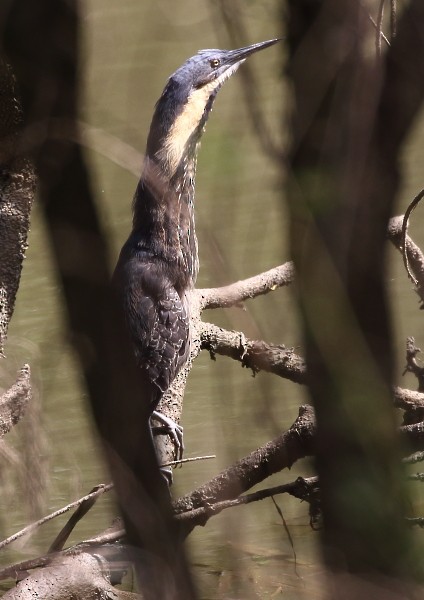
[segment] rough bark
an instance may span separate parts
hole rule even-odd
[[[20,280],[23,262],[27,245],[30,212],[35,190],[35,176],[34,169],[27,156],[22,153],[21,141],[23,125],[23,114],[14,76],[10,67],[0,55],[0,238],[1,242],[0,251],[0,357],[3,353],[9,322],[13,313],[16,296]]]
[[[235,498],[272,474],[286,468],[290,468],[294,462],[313,453],[314,422],[313,411],[310,406],[302,406],[299,410],[299,416],[289,430],[252,453],[241,459],[196,490],[174,502],[173,507],[176,514],[231,498]]]
[[[0,398],[0,437],[4,436],[22,417],[31,398],[30,370],[28,364],[22,368],[18,378],[11,388],[4,393]]]

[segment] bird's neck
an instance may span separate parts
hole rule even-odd
[[[198,273],[198,252],[194,213],[195,181],[197,156],[196,143],[192,147],[188,147],[174,173],[170,172],[168,162],[156,153],[152,156],[146,155],[142,175],[137,188],[134,201],[133,231],[132,236],[140,250],[146,251],[168,264],[186,281],[185,287],[194,284]]]
[[[217,91],[207,86],[186,94],[184,102],[175,102],[181,92],[178,81],[171,78],[156,106],[147,142],[146,157],[142,176],[137,189],[134,201],[133,235],[144,249],[170,264],[172,263],[194,283],[198,273],[198,256],[194,214],[195,182],[197,155],[198,146]]]

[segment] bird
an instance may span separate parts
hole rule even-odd
[[[182,427],[156,410],[160,400],[188,359],[190,350],[190,306],[188,297],[196,282],[199,265],[194,209],[196,165],[199,143],[218,92],[223,85],[249,56],[279,42],[276,38],[233,50],[208,49],[200,50],[170,76],[160,97],[156,104],[148,136],[142,172],[134,195],[132,230],[120,253],[113,277],[139,368],[144,369],[149,387],[147,394],[151,416],[165,425],[175,444],[178,455],[182,456],[183,444]]]

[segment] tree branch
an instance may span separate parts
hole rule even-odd
[[[96,498],[100,495],[112,489],[113,484],[100,484],[96,489],[89,494],[71,503],[31,524],[0,542],[0,549],[1,549],[23,536],[32,532],[37,528],[56,517],[61,515],[70,510],[77,507],[86,502],[89,502]]]
[[[200,310],[207,309],[229,307],[240,304],[242,301],[266,294],[280,287],[286,286],[293,282],[294,278],[294,267],[292,262],[287,262],[281,265],[247,279],[236,282],[229,285],[217,288],[199,289],[195,291],[199,296]]]
[[[0,57],[0,137],[1,141],[0,158],[0,229],[1,249],[0,272],[0,357],[3,353],[3,347],[6,339],[9,322],[13,313],[16,295],[19,285],[23,261],[27,245],[30,212],[35,192],[35,175],[33,166],[27,157],[23,156],[20,146],[23,123],[21,104],[17,94],[15,79],[9,66]]]
[[[37,597],[46,600],[94,600],[141,600],[141,595],[116,589],[111,584],[108,578],[108,563],[100,556],[92,556],[86,552],[78,555],[68,556],[60,555],[48,566],[43,569],[41,573],[37,572],[26,578],[2,597],[6,600],[32,600]]]
[[[402,388],[396,386],[393,391],[394,391],[394,406],[401,409],[405,410],[409,410],[419,408],[424,408],[424,393],[417,392]]]
[[[262,500],[283,493],[287,493],[299,499],[308,501],[312,490],[317,485],[318,477],[305,478],[299,477],[294,481],[286,484],[265,489],[233,499],[210,504],[178,514],[175,518],[179,521],[189,524],[191,528],[199,525],[204,526],[210,517],[214,516],[226,509]]]
[[[4,393],[0,398],[0,437],[4,436],[22,417],[31,398],[32,393],[30,379],[30,369],[28,365],[24,365],[21,370],[18,378],[11,388]]]
[[[312,407],[306,405],[300,407],[298,417],[291,427],[287,431],[265,445],[259,448],[223,471],[211,480],[187,495],[180,498],[173,502],[174,513],[177,514],[226,500],[237,498],[242,493],[246,491],[272,474],[280,471],[285,468],[289,468],[299,459],[313,454],[315,426],[314,416]]]
[[[201,348],[209,351],[213,359],[216,354],[230,357],[235,360],[241,362],[242,366],[250,369],[255,373],[262,371],[273,373],[297,383],[306,383],[306,366],[303,358],[295,354],[292,349],[287,349],[283,346],[268,344],[262,341],[255,341],[247,339],[242,332],[229,331],[212,324],[203,322],[200,335]]]

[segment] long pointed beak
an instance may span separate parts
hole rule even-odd
[[[252,54],[269,47],[275,44],[281,40],[281,38],[276,38],[271,40],[265,41],[250,45],[246,47],[241,48],[229,51],[227,56],[225,60],[225,64],[229,66],[245,60],[249,56]]]

